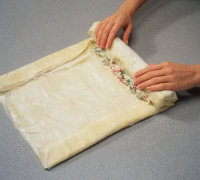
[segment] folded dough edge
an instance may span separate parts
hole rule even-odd
[[[158,113],[158,112],[154,107],[149,105],[147,108],[144,104],[136,106],[138,108],[132,107],[128,108],[130,109],[125,109],[119,112],[111,114],[106,118],[95,123],[91,123],[85,127],[82,127],[76,135],[64,138],[59,141],[49,144],[45,147],[45,151],[41,150],[34,150],[38,156],[44,168],[49,169],[63,161],[69,158],[93,145],[97,143],[101,140],[118,131],[121,129],[128,127],[141,120]]]
[[[89,38],[85,40],[74,45],[68,47],[56,52],[39,59],[40,60],[34,61],[34,62],[19,68],[15,70],[0,76],[0,94],[13,89],[18,86],[22,85],[27,82],[33,79],[46,72],[56,68],[61,65],[70,61],[71,61],[81,55],[89,46],[91,42],[91,38]],[[65,57],[67,58],[62,58]]]

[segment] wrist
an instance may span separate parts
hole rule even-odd
[[[135,13],[147,0],[127,0],[120,6],[119,10],[123,10],[127,12],[127,14],[131,16],[132,17],[133,17]]]
[[[195,73],[195,78],[194,76],[195,80],[195,84],[198,85],[200,85],[200,64],[194,64],[196,65],[192,65],[192,69],[193,69]]]
[[[134,15],[136,11],[134,7],[132,6],[134,5],[129,5],[131,4],[126,2],[124,3],[119,7],[118,11],[122,11],[126,13],[126,14],[132,18]]]

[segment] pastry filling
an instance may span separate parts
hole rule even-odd
[[[106,55],[104,50],[100,49],[96,44],[97,43],[93,43],[94,50],[95,52],[101,59],[102,64],[103,64],[109,68],[113,73],[124,85],[128,87],[131,93],[135,94],[138,98],[147,102],[150,103],[147,92],[146,92],[142,90],[137,89],[135,85],[134,87],[134,82],[133,80],[116,61],[110,58]]]

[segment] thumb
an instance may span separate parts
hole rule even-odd
[[[134,25],[130,24],[125,28],[123,36],[123,41],[127,44],[128,44],[128,40],[130,36],[131,32],[133,28],[133,26]]]

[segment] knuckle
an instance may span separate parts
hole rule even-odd
[[[106,26],[106,23],[104,23],[103,25],[102,23],[101,29],[104,30]]]
[[[177,77],[177,76],[173,74],[173,76],[172,74],[170,80],[173,81],[175,81]]]
[[[147,71],[151,71],[152,69],[151,65],[150,67],[149,65],[147,68]]]
[[[157,83],[157,78],[153,78],[151,81],[152,85],[153,84]]]
[[[151,71],[146,74],[148,78],[153,78],[154,77],[154,73]]]
[[[106,23],[107,19],[106,17],[105,19],[103,19],[102,23]]]
[[[107,35],[107,33],[103,32],[102,35],[102,39],[106,39]]]
[[[141,77],[138,77],[136,82],[139,83],[141,83],[142,79]]]
[[[102,34],[98,33],[97,38],[97,40],[100,40],[101,39],[101,35]]]
[[[104,31],[105,34],[109,34],[110,30],[109,28],[105,28]]]
[[[104,21],[101,21],[105,23],[108,19],[108,17],[102,20]]]
[[[99,33],[100,35],[103,31],[103,28],[101,26],[99,29]]]
[[[168,67],[166,69],[167,74],[172,74],[174,72],[172,68]]]
[[[141,84],[140,87],[142,89],[146,88],[146,87],[148,83],[146,82],[145,82]]]
[[[161,89],[165,89],[166,87],[166,85],[164,84],[162,84],[160,85]]]
[[[101,46],[105,44],[105,40],[102,38],[100,43],[101,45]]]
[[[170,64],[170,62],[166,61],[168,62],[165,62],[168,67]]]
[[[99,22],[97,26],[98,28],[102,26],[103,22]]]
[[[101,23],[101,27],[105,27],[107,23],[104,21]]]
[[[117,17],[116,20],[118,22],[122,22],[124,20],[120,17]]]
[[[170,75],[171,74],[175,73],[174,72],[173,68],[169,68]]]
[[[111,30],[112,35],[113,34],[116,34],[117,33],[116,29],[115,29]]]
[[[166,66],[169,66],[171,63],[168,61],[164,62],[165,67]]]

